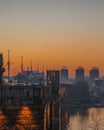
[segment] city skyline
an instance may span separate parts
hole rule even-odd
[[[11,52],[11,56],[10,59],[12,64],[11,65],[11,73],[15,73],[20,71],[20,57],[23,56],[24,60],[25,70],[29,64],[32,59],[33,61],[34,70],[37,66],[37,62],[41,66],[45,65],[45,69],[47,68],[51,69],[56,68],[54,69],[59,69],[64,65],[68,67],[69,71],[69,75],[74,76],[74,71],[79,65],[85,68],[88,74],[89,70],[94,66],[99,67],[100,73],[102,75],[104,75],[104,62],[103,64],[104,59],[103,55],[104,49],[104,25],[103,27],[104,19],[104,14],[103,16],[104,8],[104,1],[100,0],[99,1],[95,0],[63,0],[65,1],[60,0],[52,1],[44,0],[44,2],[41,0],[37,1],[31,0],[30,1],[26,0],[0,0],[0,14],[1,18],[0,23],[1,32],[0,33],[0,50],[4,55],[4,66],[7,62],[7,52],[8,48]]]
[[[9,76],[13,76],[19,73],[23,73],[28,71],[33,72],[37,72],[46,74],[47,71],[52,70],[60,71],[60,74],[62,70],[66,70],[69,71],[68,74],[69,72],[68,77],[71,78],[75,78],[76,76],[76,70],[82,69],[84,70],[84,74],[85,78],[86,76],[90,77],[90,71],[95,70],[97,70],[99,72],[99,76],[97,77],[101,76],[99,77],[104,77],[104,73],[101,73],[100,69],[98,68],[100,67],[94,66],[88,70],[82,66],[78,66],[74,69],[72,70],[66,66],[65,65],[61,67],[57,68],[53,67],[55,68],[50,68],[42,66],[40,65],[39,67],[39,63],[36,63],[35,66],[32,64],[32,60],[31,59],[30,63],[25,65],[24,63],[24,59],[22,55],[20,58],[21,58],[19,69],[19,71],[12,72],[14,71],[12,67],[11,67],[13,63],[10,61],[10,53],[12,51],[8,50],[7,51],[8,55],[6,56],[9,57],[9,60],[7,57],[7,61],[5,65],[4,62],[4,58],[3,61],[3,65],[5,72],[4,70],[5,76],[8,75],[8,66],[9,68]],[[4,55],[1,53],[0,53],[0,54]]]

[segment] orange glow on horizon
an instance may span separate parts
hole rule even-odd
[[[30,64],[30,60],[33,60],[33,67],[35,71],[37,67],[37,62],[39,64],[41,72],[43,64],[45,69],[59,69],[63,66],[67,66],[69,70],[70,74],[68,75],[74,76],[74,70],[79,66],[83,66],[86,70],[86,74],[94,66],[99,67],[102,76],[104,74],[104,25],[103,27],[104,21],[104,1],[100,1],[90,0],[85,2],[83,1],[80,2],[71,0],[57,1],[54,0],[41,2],[37,1],[32,1],[30,2],[25,0],[21,1],[16,1],[10,2],[8,0],[0,2],[0,14],[1,18],[0,23],[0,51],[2,51],[4,55],[4,61],[5,68],[7,63],[7,50],[11,50],[11,75],[16,74],[20,69],[20,57],[23,56],[24,58],[24,69],[26,70]],[[6,71],[5,75],[7,73],[7,69]]]

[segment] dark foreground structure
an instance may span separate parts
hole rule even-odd
[[[1,53],[0,56],[0,130],[59,130],[59,85],[59,71],[52,70],[47,72],[47,86],[42,85],[38,86],[34,85],[22,85],[18,84],[16,85],[12,85],[12,83],[7,85],[3,85],[2,82],[3,81],[2,79],[4,70],[3,65],[3,57]]]
[[[54,101],[51,95],[51,89],[48,85],[47,87],[43,86],[37,86],[39,87],[33,86],[5,86],[1,87],[0,88],[0,126],[0,130],[39,130],[52,130],[59,129],[59,109],[58,96]]]

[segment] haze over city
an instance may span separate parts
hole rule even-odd
[[[0,0],[0,130],[64,130],[104,130],[104,0]]]
[[[83,66],[86,70],[86,74],[94,66],[99,67],[101,75],[104,75],[104,58],[103,54],[104,50],[104,25],[103,27],[104,19],[104,1],[102,0],[62,0],[51,0],[53,1],[45,0],[40,0],[36,1],[32,0],[17,0],[19,1],[13,0],[1,0],[0,3],[0,51],[3,52],[4,58],[4,66],[7,62],[7,50],[9,49],[11,52],[11,73],[13,74],[20,71],[20,57],[23,56],[24,58],[24,68],[27,69],[28,63],[29,65],[32,58],[33,62],[33,69],[36,69],[38,62],[40,65],[40,71],[43,65],[46,70],[47,68],[52,69],[52,68],[59,69],[64,65],[68,67],[70,75],[73,76],[74,74],[74,70],[79,66]]]

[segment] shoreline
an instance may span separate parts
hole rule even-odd
[[[104,107],[104,105],[95,105],[97,104],[93,105],[76,105],[72,104],[74,105],[64,104],[59,105],[62,107]]]

